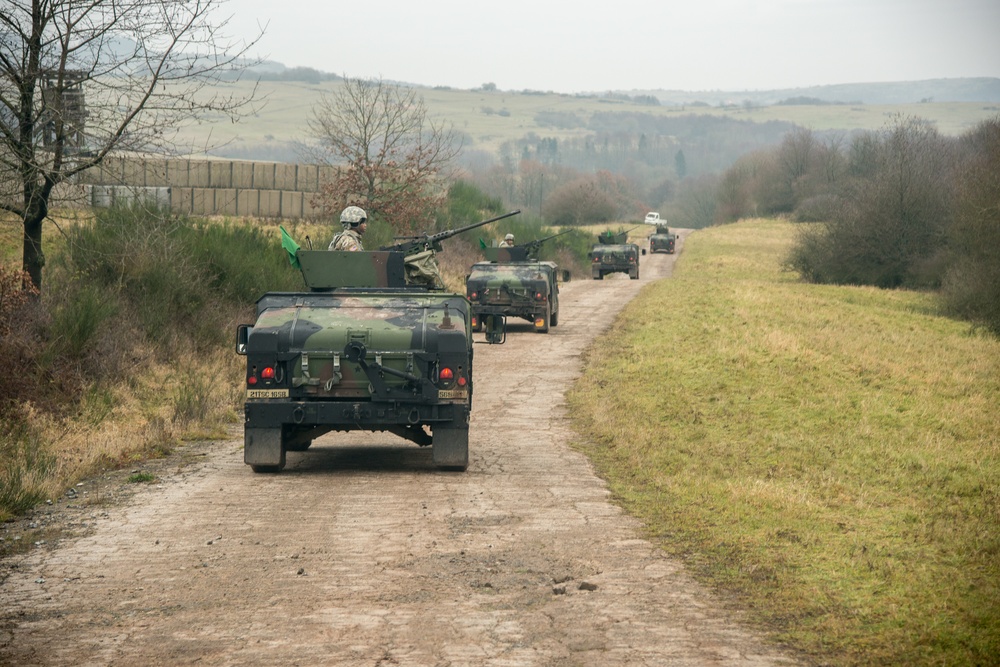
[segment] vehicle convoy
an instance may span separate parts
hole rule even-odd
[[[422,446],[431,446],[433,463],[440,468],[465,470],[468,463],[469,420],[473,390],[471,305],[464,295],[445,292],[433,259],[446,238],[518,213],[514,212],[457,229],[402,239],[397,244],[371,252],[303,250],[287,234],[283,242],[293,264],[301,270],[308,291],[267,293],[257,301],[255,324],[237,326],[236,353],[246,356],[244,461],[256,472],[276,472],[284,468],[287,451],[305,451],[315,438],[332,431],[388,431]]]
[[[607,231],[598,235],[598,244],[594,245],[588,255],[591,262],[592,278],[596,280],[602,280],[606,275],[614,273],[627,273],[631,279],[639,279],[639,256],[647,254],[645,249],[640,250],[639,245],[628,242],[628,233],[638,227],[614,233]]]
[[[517,317],[532,322],[537,332],[548,333],[550,328],[559,325],[559,280],[569,280],[569,271],[559,272],[558,266],[550,261],[540,261],[537,257],[538,251],[543,243],[569,231],[563,232],[521,245],[506,247],[486,247],[482,250],[487,261],[474,263],[466,280],[466,294],[472,305],[474,331],[479,331],[486,326],[488,342],[503,342],[505,327],[501,324],[506,317]]]
[[[670,232],[668,227],[664,224],[658,224],[653,234],[649,237],[650,253],[654,253],[662,250],[670,254],[675,253],[676,237],[674,233]]]

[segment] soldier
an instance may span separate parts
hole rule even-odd
[[[365,211],[357,206],[349,206],[342,211],[340,219],[344,229],[334,236],[327,250],[350,251],[364,251],[361,238],[367,227],[367,216]]]
[[[507,233],[503,241],[499,245],[499,247],[513,247],[515,244],[515,236],[511,233]]]

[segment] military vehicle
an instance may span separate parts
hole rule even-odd
[[[408,238],[375,252],[304,250],[282,231],[292,264],[300,269],[308,291],[266,293],[257,302],[255,324],[237,326],[236,353],[246,356],[244,460],[256,472],[277,472],[285,466],[286,451],[305,451],[315,438],[331,431],[388,431],[432,450],[432,460],[439,468],[465,470],[468,463],[469,420],[473,390],[471,307],[464,295],[445,292],[433,258],[445,238],[518,213],[514,212],[454,230]]]
[[[649,238],[650,249],[651,254],[662,250],[670,254],[675,253],[676,235],[670,231],[666,225],[657,225],[653,234]]]
[[[559,325],[559,280],[569,280],[569,271],[560,272],[557,265],[550,261],[541,261],[536,257],[542,243],[572,230],[567,231],[520,245],[508,247],[484,247],[483,251],[486,261],[473,264],[466,280],[466,294],[472,305],[473,317],[473,332],[486,328],[487,342],[502,343],[505,338],[505,317],[517,317],[531,322],[537,332],[548,333],[550,328]]]
[[[646,254],[646,250],[633,243],[628,243],[628,233],[638,227],[614,233],[607,231],[598,235],[598,244],[594,245],[588,255],[591,262],[592,278],[596,280],[603,280],[604,276],[613,273],[627,273],[631,279],[639,279],[639,257]]]

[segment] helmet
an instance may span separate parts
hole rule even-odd
[[[506,234],[504,241],[513,241],[515,237],[513,237],[515,236],[511,233]]]
[[[367,214],[363,209],[357,206],[349,206],[342,211],[340,218],[342,224],[348,224],[352,227],[355,227],[367,221]]]

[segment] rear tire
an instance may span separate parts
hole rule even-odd
[[[558,310],[555,310],[557,311],[552,312],[550,320],[550,324],[553,328],[554,327],[558,325]]]

